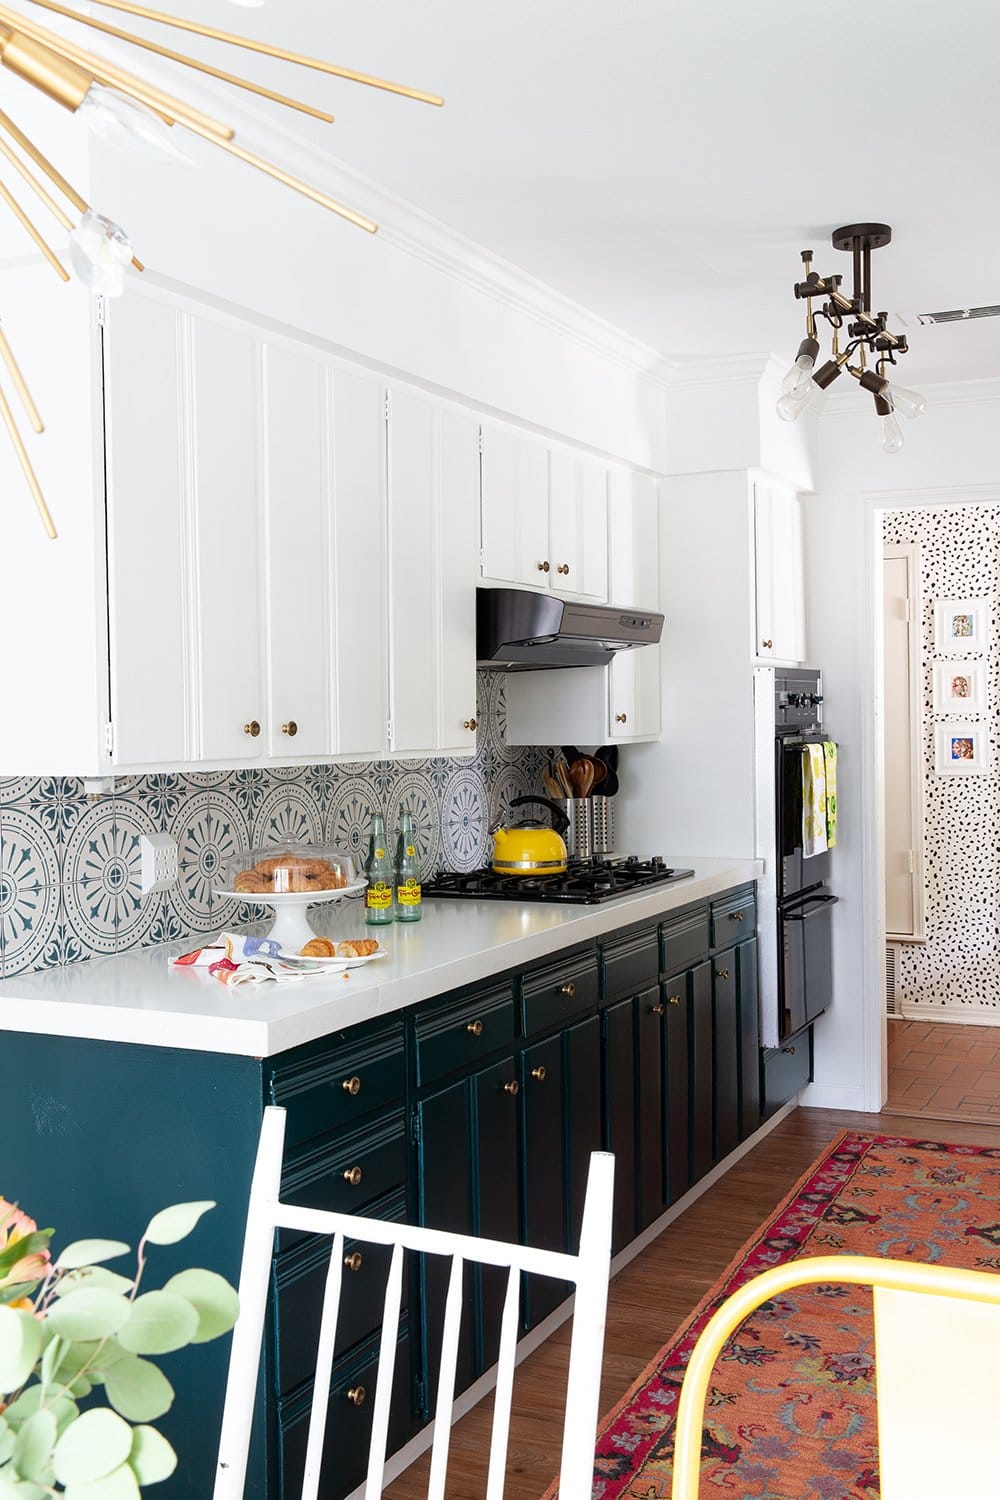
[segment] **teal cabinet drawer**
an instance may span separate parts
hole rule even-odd
[[[701,960],[709,952],[709,913],[706,907],[685,913],[663,922],[660,927],[660,969],[662,973],[673,974]]]
[[[767,1118],[796,1095],[810,1080],[812,1071],[811,1060],[811,1032],[799,1033],[795,1038],[778,1049],[764,1053],[762,1067],[762,1117]]]
[[[525,975],[522,981],[523,1034],[530,1036],[565,1025],[598,1004],[598,967],[596,954],[587,953],[568,957],[563,961]]]
[[[278,1059],[270,1068],[269,1079],[270,1102],[286,1109],[286,1150],[353,1123],[357,1119],[402,1100],[405,1084],[402,1020],[360,1037],[342,1033],[332,1045],[329,1041],[321,1048],[299,1049]]]
[[[417,1014],[415,1022],[416,1082],[422,1088],[459,1069],[471,1070],[476,1068],[480,1059],[486,1059],[499,1049],[510,1049],[515,1039],[515,1009],[513,984],[508,984],[493,990],[485,991],[465,1000],[432,1007]]]
[[[723,897],[710,902],[711,924],[711,942],[713,949],[728,946],[753,935],[756,930],[756,908],[753,888],[745,888],[737,892],[728,893]]]
[[[659,974],[659,946],[657,929],[653,927],[648,930],[602,945],[603,993],[604,1002],[609,1003],[632,996],[657,983]]]
[[[406,1137],[403,1111],[399,1110],[378,1121],[316,1148],[299,1153],[287,1159],[282,1172],[281,1198],[300,1206],[347,1213],[359,1211],[391,1190],[404,1188],[406,1180]],[[299,1231],[281,1230],[278,1237],[282,1249],[302,1236]]]

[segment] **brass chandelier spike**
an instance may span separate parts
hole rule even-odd
[[[175,132],[186,130],[370,233],[379,226],[371,219],[238,142],[233,127],[89,47],[82,46],[8,5],[0,2],[0,64],[64,109],[113,127],[168,154],[180,155],[173,143]],[[107,294],[116,295],[126,262],[143,271],[122,229],[99,215],[7,113],[0,109],[0,172],[9,167],[71,240],[74,269],[96,265],[108,279]],[[335,77],[439,107],[445,102],[440,96],[255,39],[223,31],[127,0],[92,0],[101,7]],[[335,120],[332,113],[97,18],[59,0],[29,0],[37,9],[75,22],[105,36],[328,124]],[[0,382],[0,415],[48,536],[57,534],[11,405]],[[66,267],[0,174],[0,208],[7,207],[61,280],[71,279]],[[0,362],[36,432],[44,432],[42,420],[5,334],[0,327]],[[26,157],[56,191],[52,193],[22,157]],[[76,223],[60,198],[80,217]]]

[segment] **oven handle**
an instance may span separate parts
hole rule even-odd
[[[834,895],[825,895],[817,898],[813,898],[800,909],[796,911],[782,913],[784,920],[789,921],[804,921],[822,911],[827,907],[838,902],[840,898]]]

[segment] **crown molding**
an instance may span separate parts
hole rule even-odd
[[[921,393],[926,396],[929,410],[934,407],[1000,402],[1000,377],[985,377],[981,378],[920,385]],[[824,408],[819,415],[820,422],[831,417],[850,415],[862,411],[870,413],[872,409],[871,396],[854,387],[842,393],[832,392]]]
[[[676,357],[669,361],[669,375],[665,378],[669,389],[674,389],[724,383],[759,383],[776,355],[759,351],[715,356],[686,358]]]

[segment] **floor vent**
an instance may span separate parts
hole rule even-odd
[[[966,308],[918,314],[917,322],[922,325],[933,325],[958,322],[1000,316],[1000,305],[988,305],[975,308]]]
[[[886,1013],[890,1016],[897,1016],[901,1014],[901,1002],[897,985],[897,961],[899,948],[899,944],[887,943],[885,959],[885,993]]]

